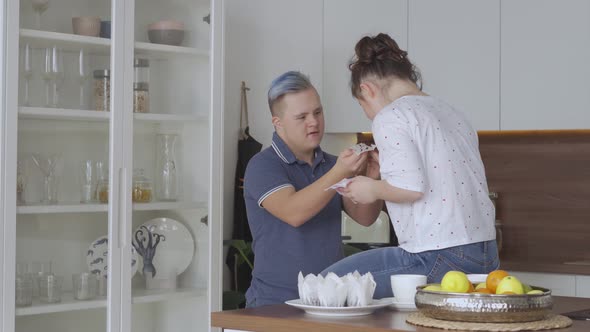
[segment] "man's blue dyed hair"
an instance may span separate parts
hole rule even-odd
[[[289,71],[282,74],[273,80],[268,91],[268,102],[271,113],[274,117],[275,115],[274,105],[285,95],[289,93],[294,93],[313,88],[313,86],[307,76],[297,71]]]

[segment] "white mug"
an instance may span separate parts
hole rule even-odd
[[[409,274],[399,274],[397,275],[392,275],[390,276],[392,292],[397,302],[414,302],[414,298],[416,291],[416,287],[427,284],[427,276],[423,275]]]

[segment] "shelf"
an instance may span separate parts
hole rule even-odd
[[[81,47],[90,52],[108,55],[110,52],[110,39],[77,35],[72,34],[44,31],[28,29],[20,29],[21,43],[29,42],[33,48],[42,48],[55,46],[68,51],[79,51]]]
[[[88,121],[107,122],[110,118],[111,112],[105,112],[89,110],[64,109],[58,108],[30,107],[19,107],[19,119],[26,119],[53,120],[78,121]],[[139,113],[134,113],[134,119],[140,122],[153,123],[190,123],[207,122],[209,118],[205,115],[179,115],[175,114]]]
[[[61,203],[58,205],[25,205],[17,207],[17,214],[40,214],[63,213],[76,213],[99,212],[107,212],[108,208],[106,204],[91,204],[69,203]]]
[[[134,113],[134,119],[138,121],[145,122],[153,122],[157,123],[176,122],[182,123],[193,122],[206,122],[209,118],[205,115],[184,115],[168,114],[146,113]]]
[[[61,302],[52,304],[42,303],[38,301],[34,301],[33,305],[29,307],[16,308],[16,316],[23,316],[52,313],[101,308],[106,308],[106,297],[101,297],[97,299],[85,301],[75,300],[72,293],[63,293]],[[173,300],[177,299],[202,296],[207,294],[207,289],[186,288],[185,289],[167,290],[133,290],[132,303],[136,304],[143,303],[149,303]]]
[[[90,110],[79,110],[55,108],[31,107],[19,107],[19,118],[24,119],[60,120],[85,121],[108,121],[110,117],[110,112],[102,112]]]
[[[144,55],[150,58],[158,59],[167,57],[171,55],[192,57],[209,58],[209,51],[194,48],[179,46],[166,45],[160,44],[156,44],[144,42],[135,42],[135,51],[137,55]]]
[[[199,209],[206,209],[208,206],[206,202],[152,202],[150,203],[137,203],[133,204],[133,210],[136,211],[162,210],[176,210]]]
[[[81,213],[104,212],[108,211],[108,204],[91,204],[69,203],[61,203],[58,205],[25,205],[17,207],[17,214],[41,214],[64,213]],[[207,207],[207,203],[203,202],[153,202],[149,203],[133,203],[133,210],[138,211],[169,210],[203,209]]]
[[[20,29],[21,43],[29,42],[35,48],[43,48],[56,46],[67,51],[73,51],[78,52],[81,48],[95,54],[110,55],[110,50],[111,40],[105,38],[93,37],[64,33],[27,29]],[[188,47],[157,44],[142,42],[135,42],[135,50],[137,54],[150,58],[159,59],[165,59],[178,56],[197,58],[209,58],[209,51],[205,50]]]

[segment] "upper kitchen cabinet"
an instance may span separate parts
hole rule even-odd
[[[235,153],[240,117],[240,82],[245,81],[250,90],[248,94],[250,133],[260,142],[266,145],[270,144],[272,132],[271,116],[266,97],[271,81],[285,71],[296,70],[308,75],[320,94],[322,90],[322,22],[322,1],[310,0],[287,1],[267,0],[248,1],[238,0],[226,0],[224,17],[225,51],[225,87],[227,92],[225,98],[225,132],[228,151],[228,163],[234,166]],[[226,188],[232,192],[234,188]]]
[[[362,132],[371,130],[371,124],[356,100],[352,97],[349,86],[350,76],[348,65],[354,54],[354,48],[359,39],[368,35],[374,35],[381,32],[387,33],[396,40],[402,49],[406,49],[408,44],[407,37],[407,21],[408,0],[368,0],[364,1],[346,0],[324,0],[324,7],[323,45],[324,83],[323,103],[326,119],[326,132],[333,133]]]
[[[590,127],[590,95],[588,91],[588,77],[590,77],[590,2],[586,0],[521,0],[521,1],[501,1],[502,28],[501,36],[501,129],[506,130],[547,129],[577,129]]]
[[[409,2],[409,57],[421,71],[423,82],[423,89],[426,93],[442,98],[464,113],[470,120],[476,130],[499,130],[499,73],[500,63],[499,59],[500,31],[500,0],[484,1],[456,0],[443,1],[427,0],[414,0]]]

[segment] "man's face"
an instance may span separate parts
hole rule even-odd
[[[324,116],[319,96],[314,88],[310,88],[299,92],[286,94],[276,106],[277,110],[276,114],[273,118],[273,123],[279,135],[296,155],[313,151],[320,144],[324,131]]]

